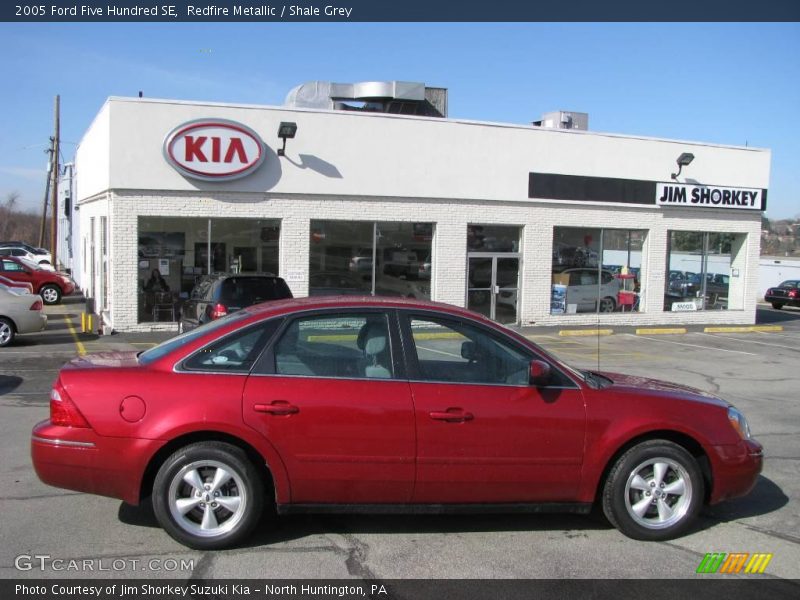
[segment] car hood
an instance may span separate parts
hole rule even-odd
[[[600,374],[612,380],[613,385],[605,390],[611,389],[622,392],[629,392],[633,394],[650,394],[662,397],[671,397],[677,400],[690,400],[723,407],[727,407],[729,403],[710,393],[688,386],[644,377],[608,372],[601,372]]]
[[[115,351],[109,352],[95,353],[77,357],[69,361],[63,368],[67,369],[107,368],[112,367],[134,367],[138,366],[137,351]]]

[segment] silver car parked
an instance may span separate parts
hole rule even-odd
[[[17,334],[34,333],[45,329],[47,322],[47,317],[43,311],[43,303],[40,297],[19,288],[12,288],[0,284],[0,348],[12,343]]]
[[[564,270],[561,274],[569,274],[569,279],[566,292],[566,306],[577,305],[576,312],[595,312],[599,303],[599,312],[614,312],[617,307],[620,283],[610,271],[599,271],[595,268],[573,268]],[[598,288],[598,275],[600,283]]]

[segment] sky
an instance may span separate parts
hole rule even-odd
[[[53,130],[53,97],[61,95],[62,160],[71,161],[82,136],[108,96],[144,97],[273,105],[282,105],[288,90],[301,83],[316,80],[348,83],[378,80],[414,81],[448,89],[450,118],[526,124],[553,110],[589,112],[589,129],[595,131],[764,148],[773,151],[767,215],[771,219],[800,216],[800,23],[693,24],[421,23],[75,23],[0,23],[0,116],[0,201],[17,191],[21,208],[40,211],[45,190],[47,151]]]

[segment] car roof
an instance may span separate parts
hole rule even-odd
[[[472,320],[482,320],[496,327],[496,322],[488,320],[480,314],[452,305],[438,302],[399,297],[338,295],[339,296],[314,296],[272,301],[250,306],[242,309],[250,314],[255,315],[273,314],[277,315],[307,310],[339,308],[396,308],[424,310],[432,310],[458,317],[466,317]]]

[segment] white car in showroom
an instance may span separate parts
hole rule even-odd
[[[17,334],[23,334],[39,332],[45,329],[47,322],[47,317],[44,312],[42,298],[19,288],[13,288],[0,284],[0,347],[8,346],[13,342]]]

